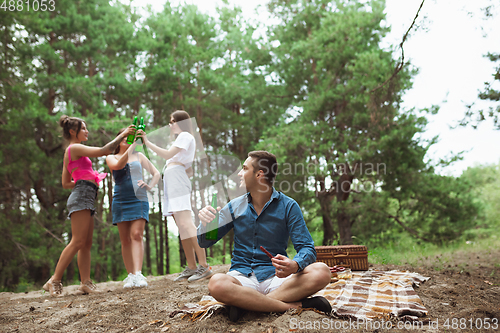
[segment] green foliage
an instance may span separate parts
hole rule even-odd
[[[370,263],[379,264],[392,264],[401,265],[408,264],[417,266],[421,259],[432,255],[440,249],[439,245],[423,242],[412,237],[405,233],[400,233],[389,239],[383,235],[379,235],[380,243],[375,246],[369,246],[368,257]]]
[[[437,175],[427,172],[423,172],[413,176],[413,185],[407,185],[405,189],[397,188],[392,192],[372,192],[368,200],[359,203],[356,211],[360,212],[353,227],[354,232],[357,237],[363,237],[368,244],[379,245],[386,241],[393,241],[402,232],[408,232],[415,237],[423,241],[441,244],[460,238],[464,232],[477,226],[480,207],[474,199],[470,184],[465,179]]]
[[[438,245],[430,243],[426,243],[411,237],[407,234],[403,234],[397,239],[375,247],[368,249],[368,261],[372,264],[383,264],[406,265],[414,267],[418,267],[425,263],[429,258],[436,257],[438,263],[433,265],[436,270],[441,270],[453,261],[453,257],[459,252],[483,251],[488,252],[493,248],[497,248],[500,244],[500,236],[497,229],[490,237],[472,242],[462,239],[442,245]]]
[[[482,207],[482,213],[475,229],[484,230],[471,233],[471,237],[474,233],[479,236],[485,234],[490,230],[498,230],[500,226],[500,165],[496,165],[486,165],[471,167],[464,171],[460,178],[462,178],[468,182],[472,188],[472,194],[476,203]]]
[[[466,204],[477,210],[474,221],[466,225],[467,227],[458,238],[451,240],[444,235],[439,243],[433,244],[411,237],[400,229],[393,228],[386,231],[377,233],[365,239],[370,249],[369,257],[371,263],[409,264],[416,267],[427,257],[442,255],[452,256],[455,251],[482,251],[497,247],[500,240],[499,228],[500,220],[498,203],[500,194],[499,189],[500,169],[499,165],[481,165],[473,167],[469,167],[459,178],[442,177],[441,181],[433,179],[438,187],[440,182],[445,181],[448,188],[451,183],[455,183],[455,190],[450,191],[449,197],[451,200],[441,196],[434,200],[444,209],[456,210],[456,204]],[[471,197],[464,202],[457,193],[461,190],[459,186],[467,186],[462,188],[462,194],[468,192]],[[424,208],[433,207],[436,203],[430,202]],[[437,221],[441,221],[440,218],[432,218]],[[446,228],[446,223],[439,227]],[[435,199],[428,194],[427,198]],[[460,229],[460,221],[456,222]],[[450,233],[456,232],[450,229]]]
[[[470,124],[475,128],[477,128],[478,124],[488,118],[492,118],[497,129],[500,129],[500,90],[496,89],[496,85],[495,82],[500,80],[500,64],[492,74],[493,80],[492,82],[485,82],[484,90],[480,92],[478,97],[482,100],[489,101],[491,105],[487,110],[483,109],[479,109],[473,104],[468,106],[468,109],[463,120],[461,121],[461,125],[466,126],[464,125]],[[491,61],[495,63],[500,63],[500,53],[489,53],[485,56]]]

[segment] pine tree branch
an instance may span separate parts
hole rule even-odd
[[[399,63],[396,67],[394,73],[384,82],[380,85],[370,91],[370,93],[372,93],[386,85],[389,82],[401,71],[404,66],[404,50],[403,45],[407,38],[409,33],[412,29],[415,24],[421,10],[424,4],[425,0],[422,0],[422,2],[417,12],[411,25],[408,29],[403,37],[402,41],[399,46],[400,46],[402,55],[401,60]]]
[[[24,263],[26,267],[29,267],[26,257],[24,253],[23,248],[26,249],[27,247],[15,241],[13,237],[10,234],[9,237],[13,243],[14,243],[21,253],[23,258]]]
[[[65,244],[63,240],[58,237],[48,229],[44,226],[43,225],[36,217],[35,219],[36,223],[40,225],[45,231],[47,233],[51,235],[51,236],[62,244]]]
[[[386,216],[394,220],[405,230],[417,238],[427,242],[432,242],[432,241],[424,237],[419,235],[419,234],[416,230],[412,229],[407,226],[400,220],[398,216],[393,216],[395,215],[385,213],[375,209],[372,209],[370,210],[381,214],[387,214]]]

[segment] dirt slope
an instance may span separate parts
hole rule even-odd
[[[323,315],[310,311],[305,311],[298,317],[291,314],[248,313],[237,323],[230,323],[224,311],[207,320],[199,322],[192,322],[185,318],[170,318],[169,314],[189,302],[198,302],[202,296],[208,294],[207,280],[189,284],[185,282],[175,283],[175,274],[158,277],[148,277],[149,287],[145,289],[123,290],[121,282],[109,282],[97,284],[103,293],[91,295],[75,295],[76,286],[65,287],[66,296],[59,298],[52,298],[46,293],[39,291],[19,294],[7,293],[0,293],[0,332],[268,332],[326,332],[325,327],[334,327],[331,320]],[[409,330],[417,332],[474,331],[481,332],[500,331],[500,249],[495,249],[487,252],[475,253],[463,252],[446,257],[423,258],[418,267],[386,265],[375,265],[371,268],[386,270],[396,269],[414,271],[431,278],[416,290],[430,314],[423,326]],[[371,332],[388,331],[392,332],[407,331],[410,327],[399,329],[394,325],[391,330],[376,329],[361,325],[356,329],[349,329],[341,331]],[[213,267],[216,272],[227,272],[229,265]],[[313,323],[322,323],[322,327],[307,326],[307,322]],[[295,327],[298,319],[302,324],[302,330]],[[475,328],[475,324],[482,325],[481,329]],[[430,324],[438,322],[438,326]]]

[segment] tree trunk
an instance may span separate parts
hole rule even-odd
[[[121,251],[118,250],[121,249],[121,242],[119,237],[120,236],[114,233],[111,233],[110,244],[115,244],[112,248],[111,259],[112,257],[111,264],[111,275],[112,281],[117,281],[121,270],[121,264],[123,261],[123,259],[121,255]]]
[[[156,227],[156,225],[151,223],[154,219],[154,215],[152,214],[149,215],[150,220],[149,220],[153,230],[154,244],[155,247],[156,259],[157,275],[161,273],[159,273],[160,261],[159,250],[158,237]]]
[[[100,281],[106,281],[108,276],[107,271],[108,254],[107,253],[106,248],[108,237],[109,232],[108,231],[107,225],[103,222],[104,198],[106,194],[107,187],[111,188],[111,184],[109,181],[108,183],[104,182],[103,184],[104,188],[104,192],[100,198],[99,203],[99,207],[96,213],[98,216],[98,222],[102,231],[101,236],[100,245],[101,249],[100,250],[100,259],[102,267],[101,276]],[[95,224],[95,219],[94,222]]]
[[[166,268],[166,274],[170,274],[170,269],[169,250],[169,238],[168,231],[167,218],[162,216],[163,222],[165,226],[165,254],[166,262],[165,266]]]
[[[145,225],[145,235],[146,239],[145,246],[146,260],[147,274],[151,275],[152,273],[151,259],[150,242],[149,229],[149,225],[147,222]]]
[[[180,82],[180,77],[178,77],[178,84],[179,94],[179,98],[181,102],[181,110],[185,110],[184,107],[182,91],[181,80]]]
[[[203,130],[202,117],[203,117],[201,105],[202,101],[202,97],[201,86],[199,79],[200,75],[200,66],[198,62],[197,64],[197,85],[198,103],[196,111],[196,115],[197,123],[199,130],[200,137],[203,142]]]
[[[106,242],[106,231],[101,223],[97,223],[97,235],[96,239],[98,240],[97,249],[97,258],[95,266],[94,276],[94,280],[99,282],[107,280],[107,265]]]
[[[339,178],[339,182],[336,187],[337,191],[336,196],[338,200],[336,201],[340,203],[340,207],[337,212],[337,221],[339,229],[340,239],[340,243],[343,245],[349,245],[353,244],[352,240],[351,225],[351,220],[345,209],[344,204],[348,199],[350,194],[353,177],[347,173],[343,173]],[[345,165],[343,170],[347,171],[348,167],[349,166]]]
[[[226,247],[226,238],[228,237],[224,236],[223,238],[222,255],[222,263],[225,264]]]
[[[337,237],[336,238],[336,233],[333,228],[332,213],[331,203],[334,197],[329,193],[325,192],[326,193],[318,193],[318,199],[320,204],[320,208],[323,222],[323,230],[324,232],[322,245],[331,245]]]
[[[159,253],[157,253],[158,261],[158,274],[163,276],[164,272],[164,241],[163,224],[162,217],[160,214],[158,217],[159,237]]]
[[[340,244],[343,245],[351,245],[353,244],[352,239],[351,227],[351,223],[349,215],[346,213],[344,208],[340,208],[338,213],[337,214],[337,221],[339,229],[340,239]]]
[[[334,192],[332,186],[330,189],[326,189],[324,176],[315,176],[316,188],[316,195],[320,204],[320,209],[322,217],[323,225],[323,246],[332,245],[335,239],[337,239],[337,235],[333,228],[332,213],[332,206],[331,204],[334,198]]]
[[[166,254],[166,259],[165,268],[166,274],[169,274],[169,262],[168,239],[168,232],[167,219],[163,216],[162,207],[162,199],[161,197],[162,183],[160,180],[158,193],[159,199],[159,217],[158,217],[160,228],[159,227],[160,237],[160,254],[159,256],[161,264],[161,271],[162,271],[161,275],[163,275],[163,265],[165,256]],[[163,224],[165,227],[165,233],[163,236]],[[164,237],[165,238],[164,243],[163,242]]]
[[[185,254],[183,248],[181,239],[179,234],[178,239],[179,245],[179,249],[180,265],[182,267],[183,267],[187,265]]]
[[[106,281],[107,279],[107,254],[106,247],[107,229],[106,231],[103,225],[103,230],[101,238],[101,245],[100,258],[102,265],[101,276],[99,281]]]
[[[118,279],[121,267],[120,263],[124,261],[121,255],[121,251],[116,251],[118,244],[118,249],[121,249],[121,242],[119,236],[112,232],[109,232],[109,243],[111,247],[110,256],[111,254],[111,278],[114,282]],[[107,186],[107,196],[109,204],[109,207],[107,215],[107,221],[108,225],[114,227],[112,224],[112,212],[113,190],[113,186],[112,173],[108,173],[107,177],[105,179]]]
[[[101,274],[102,266],[100,260],[100,247],[98,244],[97,249],[97,260],[95,261],[94,274],[94,280],[98,282],[101,280]],[[98,225],[97,232],[97,239],[100,240],[101,234],[100,225]],[[81,273],[80,275],[80,282],[81,280]]]
[[[51,270],[49,264],[45,263],[44,262],[40,268],[40,273],[38,279],[35,281],[46,281],[50,278],[51,274]],[[71,264],[67,266],[69,270],[69,266],[73,263],[70,263]],[[2,270],[0,268],[0,275]],[[70,272],[68,270],[66,271]],[[74,270],[73,271],[74,273]]]
[[[56,94],[55,89],[51,87],[48,90],[47,102],[46,106],[50,115],[53,115],[54,113]],[[54,72],[54,63],[51,59],[47,67],[47,73],[50,81],[51,77]],[[52,47],[55,42],[57,42],[57,38],[54,32],[50,32],[49,34],[50,38],[49,43]]]

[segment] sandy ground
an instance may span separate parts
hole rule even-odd
[[[169,317],[170,313],[180,308],[186,303],[197,303],[203,295],[208,295],[207,280],[190,283],[173,281],[177,274],[148,278],[149,288],[124,290],[121,282],[98,283],[98,287],[104,291],[100,294],[76,295],[76,285],[64,287],[64,297],[54,298],[41,291],[22,293],[0,293],[0,332],[260,332],[317,332],[334,331],[326,328],[341,327],[333,325],[336,321],[345,322],[311,311],[304,311],[299,316],[289,313],[281,314],[248,312],[235,324],[228,320],[227,313],[224,309],[207,320],[192,322],[187,318]],[[424,320],[425,324],[417,327],[408,325],[400,329],[394,324],[391,330],[363,325],[339,331],[348,332],[410,331],[415,332],[500,332],[500,248],[484,252],[468,252],[454,253],[452,257],[441,256],[422,259],[418,266],[370,265],[374,269],[389,270],[396,269],[417,272],[431,279],[415,289],[430,314]],[[229,265],[213,267],[215,272],[227,272]],[[322,323],[320,327],[306,326],[308,322]],[[302,329],[297,329],[297,323],[302,323]]]

